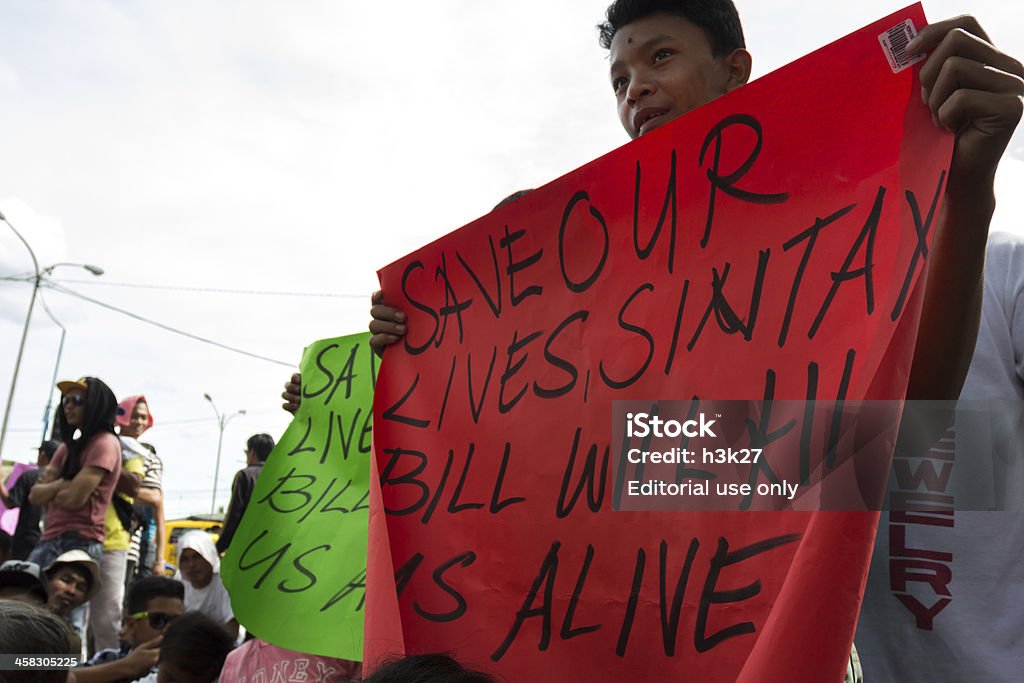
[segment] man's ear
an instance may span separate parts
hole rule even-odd
[[[747,83],[750,77],[752,65],[752,56],[746,49],[738,48],[731,52],[723,61],[728,71],[728,77],[726,85],[726,92],[730,92],[736,88]]]

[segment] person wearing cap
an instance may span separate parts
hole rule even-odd
[[[63,553],[46,566],[44,572],[47,579],[49,591],[47,605],[58,614],[67,619],[73,611],[93,598],[100,589],[101,583],[99,565],[89,554],[78,548]]]
[[[136,512],[133,497],[142,492],[145,454],[149,452],[135,438],[126,435],[120,439],[122,457],[120,479],[104,518],[104,530],[103,555],[100,564],[101,588],[91,602],[89,612],[89,626],[93,645],[97,651],[118,647],[127,567],[128,552],[131,544],[132,533],[141,520]],[[147,428],[151,421],[146,401],[133,400],[127,413],[129,425],[121,426],[122,433],[139,434]],[[129,404],[124,400],[116,407],[115,424],[122,425],[125,421],[121,414]]]
[[[135,498],[136,509],[141,511],[141,525],[133,534],[128,552],[128,576],[164,575],[165,544],[164,533],[165,526],[162,481],[163,464],[153,445],[138,441],[143,433],[153,426],[154,418],[145,395],[125,397],[118,405],[116,424],[118,428],[125,461],[131,453],[143,458],[144,469],[141,486]]]
[[[93,597],[100,588],[99,567],[97,562],[83,550],[73,549],[63,553],[43,568],[48,586],[47,608],[63,619],[75,636],[78,643],[77,652],[84,652],[82,645],[85,640],[85,626],[81,607]]]
[[[42,441],[37,452],[37,467],[23,471],[9,490],[4,484],[5,477],[0,473],[0,499],[7,508],[19,510],[18,520],[14,532],[10,559],[26,560],[40,537],[40,525],[42,514],[42,508],[29,502],[29,492],[38,479],[40,472],[46,468],[60,444],[54,440]]]
[[[19,600],[43,606],[48,603],[49,593],[48,583],[43,574],[41,568],[37,564],[21,560],[10,560],[0,565],[0,599]]]
[[[57,413],[57,421],[63,441],[51,461],[30,492],[29,500],[33,505],[46,505],[46,519],[40,541],[27,559],[45,567],[64,552],[74,549],[82,550],[98,562],[102,557],[105,515],[121,473],[121,447],[114,430],[116,399],[108,386],[97,378],[85,377],[75,381],[63,381],[56,384],[62,395],[61,408]]]

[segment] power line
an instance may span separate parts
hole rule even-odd
[[[164,426],[188,424],[193,424],[206,423],[217,424],[216,418],[212,417],[206,417],[202,418],[194,418],[166,421],[161,421],[159,426]]]
[[[142,289],[234,294],[248,295],[302,297],[338,298],[349,299],[367,299],[367,294],[324,293],[308,292],[293,292],[262,290],[254,290],[200,287],[192,287],[172,285],[161,285],[120,282],[112,282],[105,280],[62,279],[58,282],[92,285]],[[3,279],[9,279],[14,280],[19,278],[12,277]]]
[[[49,287],[61,293],[69,295],[122,314],[137,320],[185,337],[239,354],[291,368],[295,367],[295,363],[288,363],[231,346],[146,318],[134,313],[84,295],[55,283],[46,283]]]

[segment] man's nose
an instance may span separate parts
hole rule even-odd
[[[627,91],[627,99],[633,102],[638,101],[644,97],[648,96],[654,92],[654,86],[652,81],[641,74],[637,74],[630,82]]]

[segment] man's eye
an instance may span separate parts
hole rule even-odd
[[[619,77],[614,79],[612,83],[613,91],[617,93],[626,85],[627,79],[623,77]]]
[[[652,58],[652,62],[656,63],[672,55],[672,51],[666,48],[662,48],[655,52]]]

